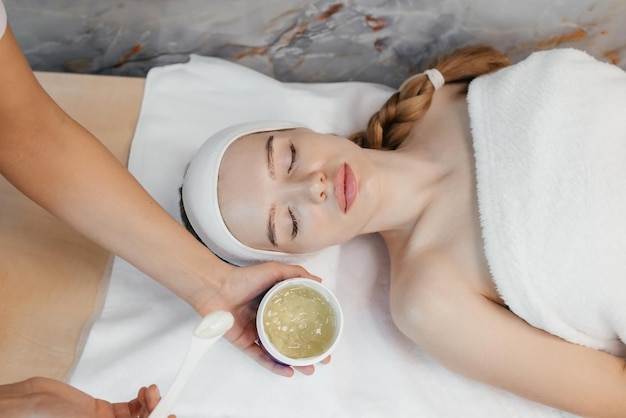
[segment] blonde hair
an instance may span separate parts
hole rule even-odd
[[[414,122],[420,119],[430,107],[435,89],[433,85],[424,74],[418,74],[405,82],[400,90],[392,95],[381,108],[378,112],[371,116],[366,129],[351,135],[349,139],[364,148],[388,150],[395,150],[409,134]],[[475,46],[461,49],[438,58],[430,68],[436,68],[443,76],[446,83],[461,82],[468,82],[477,77],[500,69],[510,65],[510,60],[506,55],[491,47],[485,46]]]

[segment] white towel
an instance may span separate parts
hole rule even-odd
[[[626,73],[619,68],[596,60],[582,51],[563,49],[535,53],[519,64],[473,81],[468,97],[476,157],[479,204],[487,257],[499,291],[512,311],[531,324],[570,341],[623,356],[626,352],[626,152]]]
[[[319,275],[340,300],[345,316],[344,333],[329,365],[319,366],[314,376],[296,376],[290,379],[274,375],[259,366],[224,340],[218,342],[205,356],[173,411],[181,418],[232,417],[250,418],[263,417],[363,417],[529,417],[544,418],[562,416],[560,412],[522,399],[453,374],[437,364],[394,327],[388,309],[388,262],[383,242],[378,236],[363,236],[343,245],[322,252],[305,265],[312,273]],[[393,91],[383,86],[361,83],[311,84],[281,83],[238,65],[221,60],[194,56],[189,63],[154,69],[149,73],[140,117],[130,156],[129,168],[164,207],[178,218],[178,191],[186,165],[196,149],[210,134],[227,125],[251,119],[294,119],[318,130],[346,134],[364,125],[369,116]],[[182,360],[192,331],[199,318],[188,306],[122,260],[116,259],[102,316],[96,321],[71,382],[91,394],[108,400],[127,400],[142,385],[155,381],[166,392]]]

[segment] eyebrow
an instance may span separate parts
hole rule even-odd
[[[271,178],[275,178],[274,167],[274,153],[273,144],[274,136],[270,135],[267,140],[266,145],[266,153],[267,163],[269,174]]]
[[[277,246],[276,242],[275,221],[275,214],[276,210],[275,205],[271,205],[269,213],[269,217],[267,226],[268,238],[271,244],[275,247]]]

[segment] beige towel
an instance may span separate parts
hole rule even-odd
[[[36,375],[64,379],[80,353],[83,331],[88,329],[92,313],[97,312],[98,291],[109,259],[108,253],[30,201],[0,176],[0,350],[3,360],[0,364],[0,383],[7,383],[25,379]],[[144,79],[45,73],[38,73],[38,78],[49,93],[69,114],[98,136],[120,161],[126,163],[143,93]]]

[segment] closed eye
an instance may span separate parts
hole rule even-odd
[[[291,208],[289,208],[288,210],[292,221],[292,232],[291,234],[292,240],[295,239],[298,233],[298,222]]]
[[[294,166],[296,159],[296,149],[294,145],[290,142],[291,161],[287,171],[288,175],[292,170]]]

